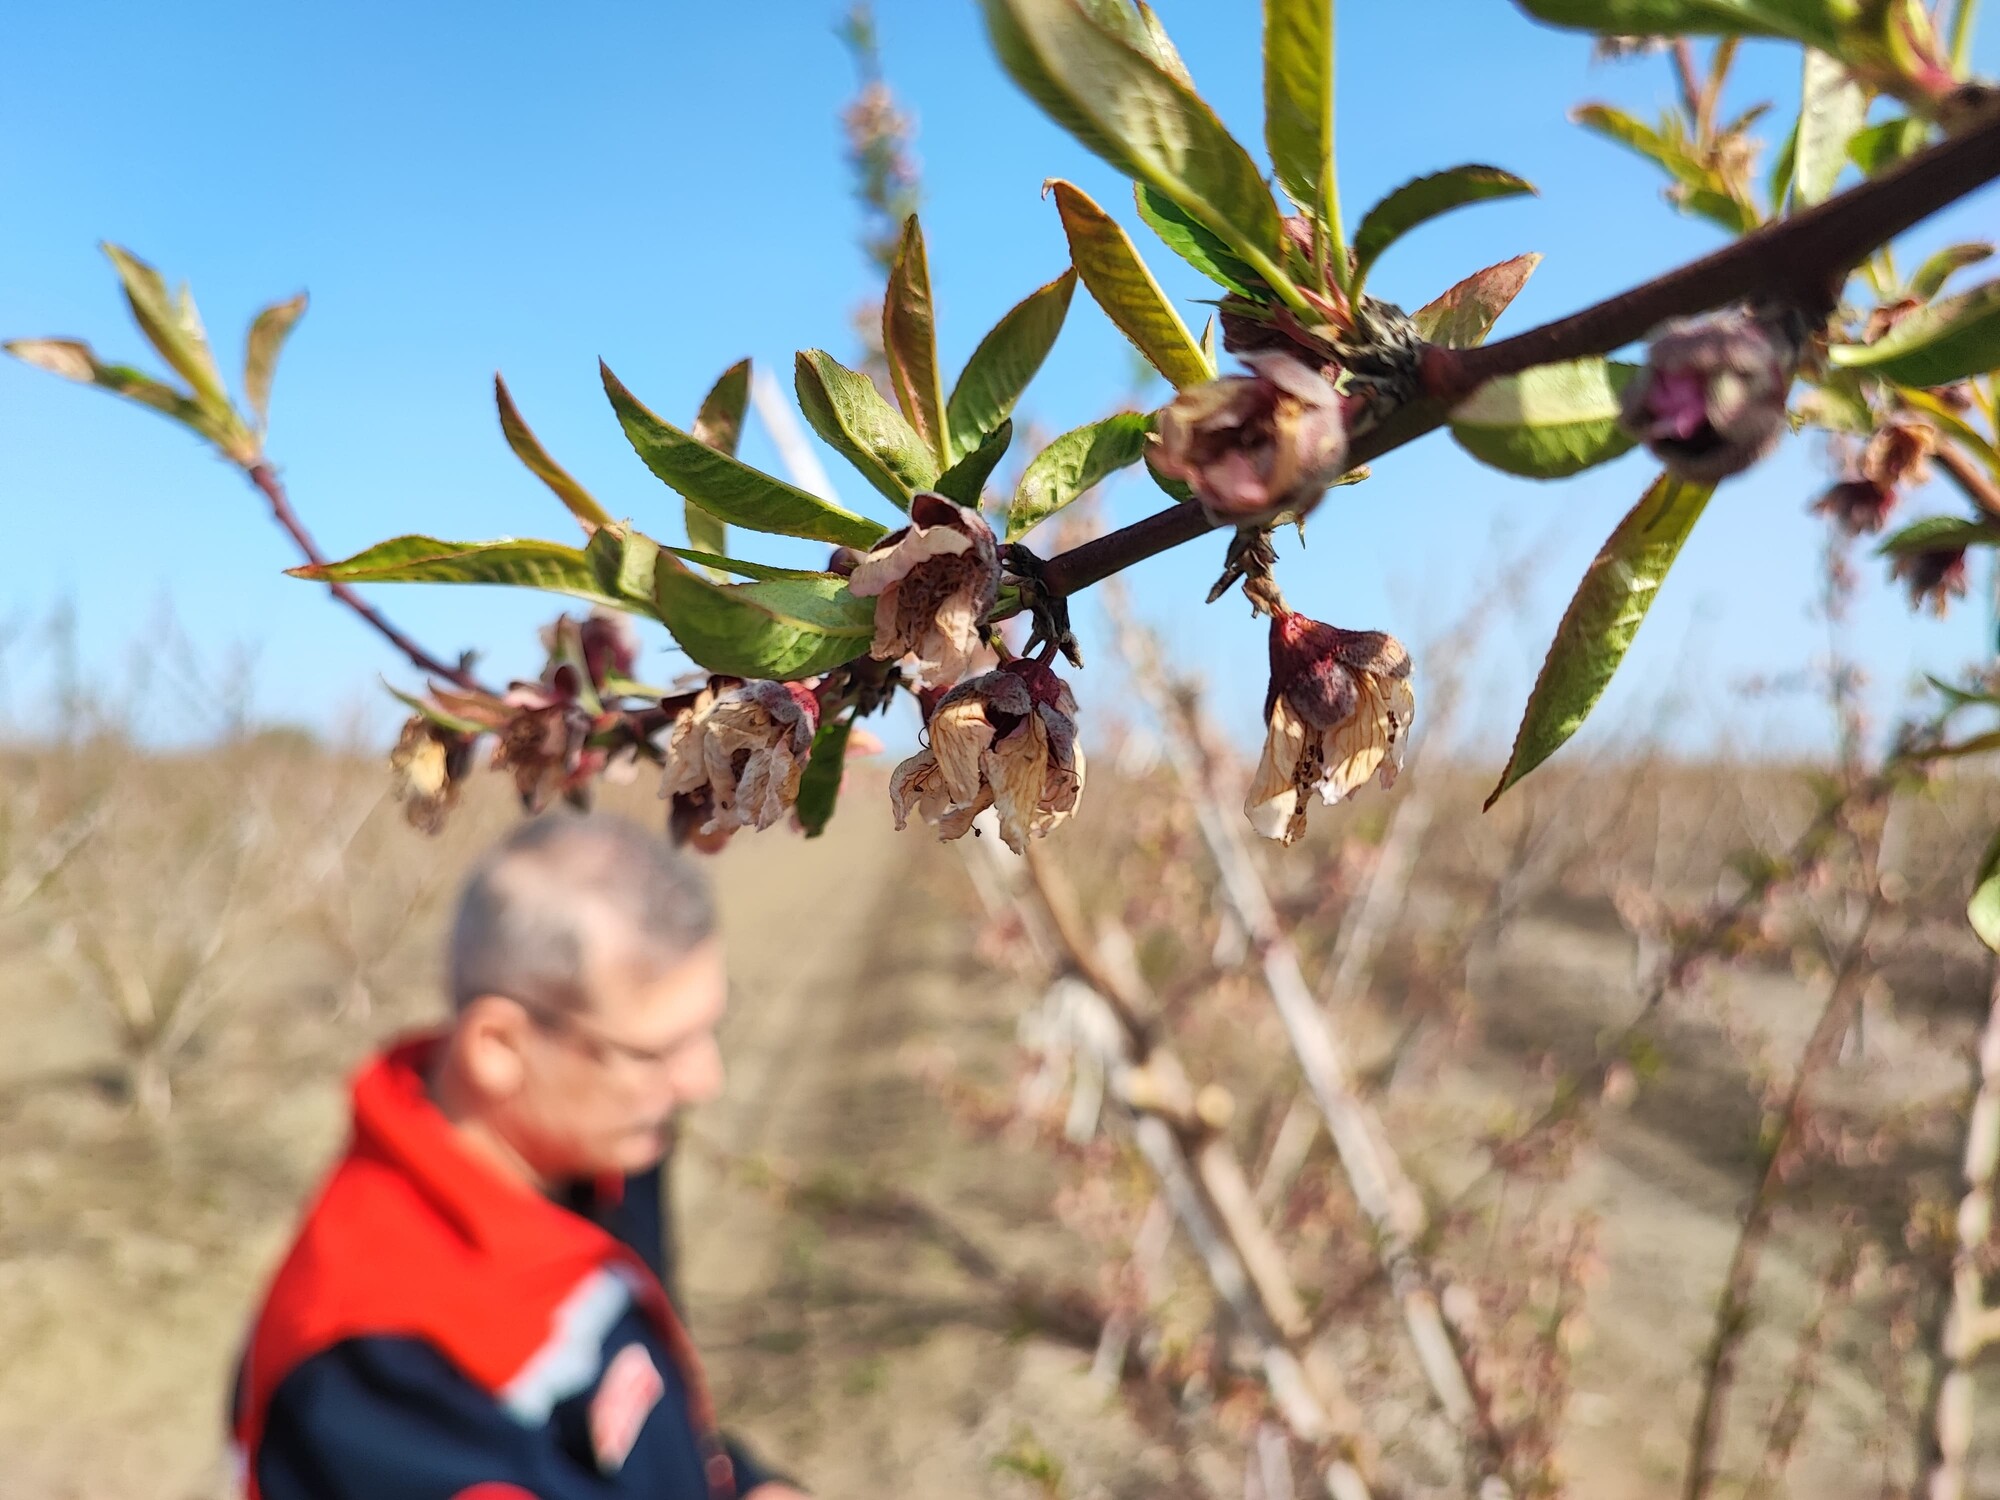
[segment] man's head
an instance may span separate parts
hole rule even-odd
[[[452,1109],[491,1135],[543,1182],[643,1169],[660,1159],[674,1111],[715,1097],[723,1078],[715,1031],[725,1003],[725,974],[710,892],[695,867],[661,840],[624,821],[602,816],[550,815],[524,824],[483,859],[463,890],[451,941],[449,964],[455,1022],[445,1061]]]

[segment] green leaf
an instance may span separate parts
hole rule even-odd
[[[1263,285],[1253,269],[1232,254],[1220,238],[1186,214],[1180,207],[1141,182],[1134,185],[1138,213],[1168,247],[1205,276],[1229,290],[1245,296],[1259,295]]]
[[[1011,414],[1016,402],[1041,366],[1063,326],[1077,279],[1073,268],[1024,298],[1001,319],[974,350],[950,395],[946,416],[950,462],[954,465],[983,444]]]
[[[871,484],[900,509],[907,510],[913,493],[934,487],[940,470],[936,458],[907,420],[885,400],[869,378],[840,364],[824,351],[815,349],[798,352],[795,365],[795,386],[800,408],[816,432],[855,466]]]
[[[2000,482],[2000,451],[1990,439],[1969,424],[1957,411],[1929,392],[1917,389],[1901,388],[1896,394],[1903,403],[1924,413],[1940,431],[1956,440],[1982,463],[1996,482]]]
[[[708,553],[693,549],[669,546],[661,549],[683,560],[696,563],[714,572],[721,572],[752,580],[812,580],[827,576],[822,571],[785,568],[756,563],[749,560]]]
[[[1883,540],[1876,550],[1878,556],[1895,557],[1975,546],[2000,546],[2000,523],[1948,515],[1936,515],[1919,519],[1903,527]]]
[[[711,388],[700,406],[691,434],[696,440],[733,459],[737,452],[748,402],[752,365],[747,357],[726,369]],[[684,504],[684,523],[692,547],[715,554],[727,554],[727,524],[690,500]]]
[[[1549,757],[1577,731],[1595,706],[1630,646],[1670,568],[1712,494],[1712,487],[1688,484],[1663,473],[1625,517],[1589,567],[1563,617],[1533,689],[1505,769],[1485,804],[1489,809],[1503,793]]]
[[[0,349],[34,367],[78,383],[94,385],[178,421],[209,442],[224,444],[225,431],[212,415],[189,396],[131,367],[101,364],[88,343],[67,339],[27,338],[0,343]]]
[[[924,239],[916,214],[906,220],[899,248],[891,268],[883,305],[883,345],[892,385],[906,418],[941,465],[948,462],[948,439],[944,416],[945,402],[936,346],[935,317]]]
[[[1505,472],[1532,478],[1561,478],[1615,458],[1635,446],[1619,425],[1620,394],[1638,367],[1592,358],[1541,366],[1485,384],[1450,414],[1452,438],[1475,458]]]
[[[1929,123],[1913,118],[1900,118],[1862,129],[1851,138],[1848,147],[1849,158],[1868,176],[1873,177],[1894,166],[1923,148],[1929,133]]]
[[[2000,368],[2000,280],[1913,310],[1872,345],[1833,345],[1828,356],[1834,365],[1857,369],[1913,387],[1934,388]]]
[[[1667,136],[1620,110],[1600,104],[1588,104],[1571,110],[1571,120],[1587,129],[1624,146],[1660,166],[1681,185],[1677,205],[1741,233],[1737,226],[1756,223],[1751,208],[1730,196],[1727,182],[1709,165],[1692,154],[1687,140]]]
[[[601,364],[604,386],[630,442],[652,473],[717,519],[752,530],[863,548],[871,547],[886,528],[763,473],[699,441],[650,412]]]
[[[1011,444],[1014,428],[1011,418],[1005,420],[976,448],[937,479],[934,489],[964,507],[979,508],[985,484]]]
[[[1678,195],[1678,207],[1707,219],[1734,235],[1748,234],[1760,222],[1753,207],[1726,193],[1705,188],[1684,188]]]
[[[408,535],[381,542],[345,560],[290,569],[287,576],[322,582],[361,583],[415,582],[499,585],[560,593],[615,607],[625,607],[627,602],[610,593],[600,581],[596,569],[582,550],[543,540],[506,538],[475,542],[452,542],[419,535]]]
[[[1482,269],[1467,277],[1412,315],[1421,336],[1429,342],[1452,348],[1470,348],[1482,343],[1497,320],[1518,294],[1543,257],[1538,253],[1528,253]]]
[[[1967,918],[1975,933],[1990,948],[2000,952],[2000,834],[1996,834],[1983,855],[1975,879],[1973,892],[1967,907]]]
[[[714,673],[786,681],[815,675],[865,653],[873,634],[873,601],[854,598],[841,577],[828,573],[805,579],[785,579],[725,585],[715,583],[663,557],[655,577],[655,609],[681,647],[699,665]]]
[[[1110,25],[1074,0],[981,0],[997,52],[1010,74],[1082,143],[1135,180],[1147,183],[1226,240],[1239,255],[1275,282],[1281,234],[1277,210],[1257,164],[1175,69],[1161,61],[1159,50],[1135,46],[1125,25]]]
[[[101,247],[115,267],[136,322],[163,359],[190,384],[197,401],[219,417],[233,410],[192,302],[185,292],[178,298],[171,296],[158,270],[117,245],[106,241]]]
[[[1006,541],[1016,542],[1040,523],[1119,470],[1142,458],[1154,420],[1149,414],[1122,412],[1061,435],[1041,451],[1025,470],[1008,513]]]
[[[1790,38],[1837,53],[1841,42],[1840,14],[1834,10],[1833,0],[1515,0],[1527,14],[1554,25],[1596,33],[1630,36],[1706,35],[1725,36],[1766,36]]]
[[[1964,243],[1950,246],[1936,252],[1923,262],[1910,282],[1910,295],[1928,301],[1935,297],[1949,278],[1959,270],[1984,261],[1994,255],[1994,246],[1986,243]]]
[[[1179,390],[1213,379],[1216,372],[1121,228],[1084,192],[1064,180],[1050,182],[1070,247],[1073,263],[1082,281],[1111,320],[1149,362]]]
[[[383,686],[393,696],[427,721],[459,734],[476,736],[491,731],[492,725],[453,713],[429,699],[405,692],[384,679]]]
[[[1393,242],[1417,226],[1450,211],[1478,201],[1536,193],[1531,183],[1499,168],[1480,165],[1464,165],[1416,179],[1398,188],[1370,209],[1355,233],[1353,252],[1355,266],[1353,284],[1358,289],[1374,262]]]
[[[1264,0],[1264,86],[1266,140],[1279,182],[1303,212],[1315,213],[1324,194],[1330,199],[1334,191],[1334,28],[1332,0]]]
[[[495,398],[502,430],[509,447],[525,466],[559,498],[589,536],[598,528],[610,524],[612,519],[599,503],[551,457],[521,416],[502,377],[496,373],[494,380]]]
[[[820,837],[833,814],[843,777],[852,721],[844,717],[821,723],[815,735],[802,778],[794,808],[807,838]]]
[[[246,400],[254,414],[259,432],[267,425],[269,397],[279,355],[294,326],[307,309],[308,299],[304,292],[291,298],[267,306],[255,316],[247,337],[243,382]]]
[[[607,595],[620,601],[622,606],[651,611],[655,589],[655,576],[662,547],[650,537],[626,525],[607,523],[592,533],[584,549],[584,555],[591,565],[599,585]]]
[[[1801,106],[1794,172],[1797,201],[1810,206],[1830,197],[1836,181],[1848,161],[1848,147],[1856,132],[1865,124],[1869,103],[1868,95],[1839,60],[1813,48],[1804,52]]]

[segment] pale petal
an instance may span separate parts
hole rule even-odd
[[[932,754],[936,756],[944,784],[954,803],[965,804],[975,798],[983,778],[980,769],[981,756],[993,742],[993,730],[985,715],[985,703],[978,695],[970,694],[956,700],[946,699],[932,715],[929,727]]]
[[[876,597],[906,577],[915,568],[930,558],[961,555],[973,549],[974,539],[964,532],[948,525],[928,527],[912,527],[892,544],[881,544],[864,556],[848,579],[849,591],[857,597]]]
[[[1016,854],[1023,853],[1040,805],[1049,767],[1048,732],[1040,714],[1028,714],[1009,734],[994,742],[980,760],[992,792],[1002,838]]]
[[[1291,841],[1299,806],[1296,777],[1305,750],[1308,729],[1281,696],[1274,707],[1262,753],[1246,798],[1245,811],[1254,828],[1264,837]]]

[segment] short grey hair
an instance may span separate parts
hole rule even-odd
[[[639,945],[639,953],[668,967],[715,934],[714,900],[703,873],[664,839],[620,818],[598,814],[550,813],[523,823],[483,857],[462,889],[449,945],[449,985],[455,1011],[484,995],[504,996],[531,1007],[576,1012],[588,1005],[588,970],[592,941],[611,931]]]

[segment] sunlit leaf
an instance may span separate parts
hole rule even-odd
[[[77,340],[30,338],[0,343],[0,349],[32,366],[79,383],[94,385],[180,422],[208,441],[222,444],[226,435],[214,416],[185,393],[130,367],[101,364],[88,344]]]
[[[1878,555],[1892,557],[1976,546],[2000,546],[2000,523],[1950,515],[1936,515],[1919,519],[1901,528],[1883,540],[1877,549]]]
[[[1010,416],[1019,397],[1040,368],[1062,328],[1073,294],[1077,276],[1073,268],[1029,295],[1008,312],[975,348],[950,395],[946,413],[950,464],[955,464],[979,447]]]
[[[653,604],[656,571],[662,549],[654,539],[626,525],[608,522],[592,533],[583,550],[604,593],[630,607],[650,611]]]
[[[1689,484],[1663,473],[1625,517],[1588,568],[1563,617],[1533,689],[1505,769],[1485,804],[1489,809],[1502,794],[1550,756],[1579,729],[1601,697],[1630,646],[1670,568],[1713,492],[1711,487]]]
[[[912,493],[934,487],[940,469],[935,456],[902,414],[889,404],[868,377],[845,367],[823,350],[802,350],[795,358],[795,385],[800,408],[815,431],[900,509],[908,510]]]
[[[597,603],[622,607],[627,604],[607,590],[583,550],[543,540],[503,538],[477,542],[451,542],[418,534],[383,541],[345,560],[290,569],[287,575],[314,581],[357,584],[399,582],[487,584],[562,593]]]
[[[631,444],[654,474],[703,510],[730,524],[753,530],[864,548],[883,535],[885,527],[757,470],[709,446],[663,420],[643,406],[606,366],[600,366],[605,388]]]
[[[963,506],[978,508],[986,482],[1011,445],[1014,428],[1011,418],[1005,420],[978,445],[938,478],[933,489]]]
[[[1378,257],[1396,240],[1424,222],[1474,202],[1535,193],[1533,186],[1513,174],[1491,166],[1464,165],[1416,179],[1396,189],[1369,210],[1354,234],[1354,285],[1359,286]]]
[[[1629,36],[1703,35],[1788,37],[1835,53],[1840,49],[1841,31],[1833,0],[1515,0],[1518,6],[1531,16],[1554,25],[1596,33]]]
[[[838,575],[729,584],[717,584],[664,556],[655,575],[655,604],[658,615],[693,661],[713,673],[786,681],[812,676],[865,653],[873,632],[873,601],[855,598]]]
[[[1990,948],[2000,953],[2000,834],[1996,834],[1983,855],[1974,882],[1974,889],[1967,908],[1968,921],[1979,938]]]
[[[1061,435],[1040,452],[1024,472],[1008,514],[1006,537],[1009,542],[1019,540],[1040,523],[1116,472],[1137,462],[1144,454],[1153,419],[1147,414],[1126,412],[1114,415]]]
[[[172,296],[157,270],[121,247],[106,241],[101,247],[118,274],[136,322],[163,359],[190,384],[197,401],[218,415],[231,410],[229,399],[190,298]]]
[[[1180,390],[1214,378],[1214,369],[1121,228],[1088,195],[1064,180],[1050,182],[1079,277],[1108,316],[1159,372]]]
[[[1859,369],[1907,385],[1926,388],[1940,386],[2000,368],[2000,281],[1995,281],[1911,311],[1872,345],[1839,344],[1829,349],[1829,359],[1837,366]]]
[[[1486,464],[1512,474],[1543,479],[1564,477],[1620,456],[1634,445],[1618,424],[1620,393],[1638,368],[1591,358],[1536,367],[1514,376],[1488,382],[1450,414],[1451,436],[1468,452]]]
[[[1538,253],[1530,253],[1478,270],[1411,315],[1421,335],[1429,342],[1453,348],[1470,348],[1482,343],[1497,320],[1520,291],[1543,257]]]
[[[1927,122],[1912,118],[1900,118],[1864,128],[1851,137],[1848,147],[1849,158],[1867,175],[1873,177],[1894,166],[1923,148],[1928,138],[1930,128]]]
[[[1958,271],[1988,259],[1994,254],[1994,246],[1986,243],[1963,243],[1949,246],[1934,253],[1925,260],[1911,279],[1910,294],[1925,301],[1934,298],[1949,278]]]
[[[1334,124],[1334,25],[1332,0],[1264,0],[1264,84],[1267,146],[1280,184],[1304,212],[1315,212],[1323,192],[1332,195]]]
[[[1991,440],[1975,428],[1947,403],[1927,391],[1910,388],[1898,388],[1897,395],[1903,403],[1924,413],[1941,432],[1954,439],[1984,465],[1996,482],[2000,482],[2000,451]]]
[[[934,309],[924,240],[916,215],[912,214],[906,222],[885,293],[882,318],[883,345],[892,385],[907,420],[942,465],[949,460],[942,375],[938,363]]]
[[[1167,246],[1205,276],[1229,290],[1244,295],[1253,295],[1263,286],[1253,269],[1234,256],[1220,238],[1186,214],[1180,207],[1143,183],[1135,184],[1135,199],[1139,214]]]
[[[268,405],[275,369],[282,349],[293,328],[307,309],[308,299],[304,292],[291,298],[267,306],[255,316],[247,337],[243,383],[246,398],[260,432],[268,422]]]
[[[588,535],[613,519],[592,496],[550,456],[521,416],[502,377],[496,373],[494,379],[495,399],[503,434],[510,448],[526,467],[558,497]]]
[[[1798,202],[1809,205],[1821,202],[1831,195],[1835,182],[1848,161],[1849,142],[1866,121],[1868,95],[1839,60],[1813,48],[1805,50],[1794,182]]]
[[[821,724],[814,738],[795,804],[795,810],[806,837],[811,838],[822,834],[834,811],[843,777],[852,720],[842,717]]]
[[[752,365],[747,357],[726,369],[711,388],[700,405],[691,433],[696,440],[732,458],[737,452],[748,402]],[[726,523],[692,501],[684,501],[684,522],[691,546],[717,555],[728,552]]]

